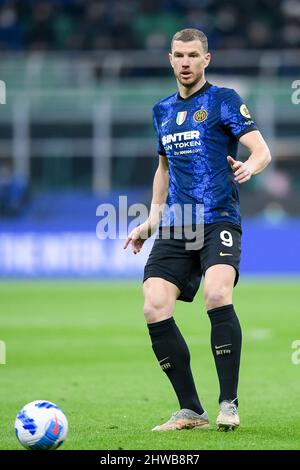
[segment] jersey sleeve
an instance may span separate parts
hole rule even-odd
[[[157,150],[158,154],[162,155],[166,155],[166,153],[160,136],[159,129],[158,125],[156,111],[154,107],[153,110],[153,125],[157,135]]]
[[[258,130],[257,126],[250,113],[246,105],[240,96],[233,90],[228,90],[226,97],[222,100],[221,107],[221,120],[226,129],[227,129],[238,139],[243,135],[254,130]]]

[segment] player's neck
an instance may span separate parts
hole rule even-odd
[[[192,95],[198,91],[204,86],[206,82],[206,78],[203,76],[201,80],[196,84],[193,87],[189,88],[182,86],[179,82],[178,85],[179,95],[184,99],[188,98]]]

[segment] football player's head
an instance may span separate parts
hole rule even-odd
[[[185,29],[178,32],[173,36],[171,44],[171,51],[169,54],[170,63],[173,68],[176,79],[183,86],[190,88],[194,87],[203,77],[205,69],[209,64],[212,55],[208,51],[208,43],[206,35],[202,31],[190,28],[192,29]]]

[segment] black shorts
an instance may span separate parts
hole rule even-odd
[[[174,284],[179,288],[181,292],[178,299],[183,301],[192,302],[194,297],[197,292],[200,285],[201,278],[209,267],[218,264],[223,264],[232,265],[236,271],[235,285],[237,284],[239,276],[239,269],[241,249],[241,236],[242,232],[240,226],[226,222],[211,223],[204,226],[204,241],[201,249],[186,249],[187,238],[175,239],[172,229],[169,239],[162,239],[162,229],[160,228],[158,236],[154,243],[144,270],[144,275],[143,282],[151,277],[158,277],[166,280]]]

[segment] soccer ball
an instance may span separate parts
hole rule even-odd
[[[37,400],[27,404],[21,409],[16,418],[15,423],[15,429],[18,440],[25,448],[35,450],[44,450],[55,449],[61,445],[66,439],[68,430],[68,422],[66,417],[62,410],[58,406],[51,402],[42,400]]]

